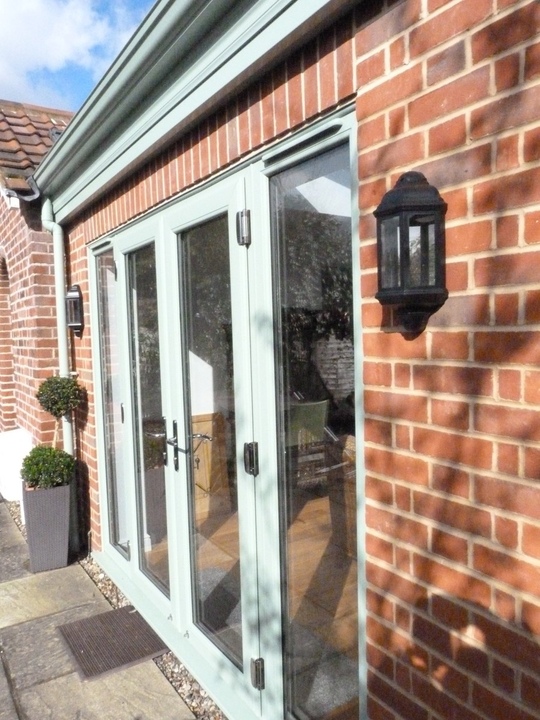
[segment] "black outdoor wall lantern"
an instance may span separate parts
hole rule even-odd
[[[422,173],[411,171],[403,174],[392,189],[385,194],[374,213],[377,223],[378,290],[376,297],[382,305],[396,305],[396,318],[406,332],[419,333],[425,329],[429,317],[443,305],[449,295],[445,285],[445,231],[444,218],[447,206],[436,188],[430,185]]]
[[[65,297],[66,311],[66,321],[67,327],[71,329],[77,336],[81,336],[84,326],[84,314],[82,293],[79,285],[73,285],[68,289]]]

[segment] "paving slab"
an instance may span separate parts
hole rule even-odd
[[[80,565],[74,565],[69,567],[30,575],[19,579],[2,583],[0,594],[0,629],[57,613],[69,608],[81,606],[95,602],[100,595],[99,591]]]
[[[193,720],[194,716],[181,700],[173,688],[164,678],[155,664],[150,660],[129,668],[120,670],[90,681],[82,682],[76,673],[34,686],[22,692],[18,698],[26,720]]]
[[[17,692],[77,671],[77,666],[58,628],[60,625],[111,610],[110,606],[102,596],[91,604],[76,607],[63,612],[0,630],[0,641],[9,664],[9,670],[12,684]]]
[[[19,716],[17,714],[4,668],[0,656],[0,720],[19,720]],[[2,650],[0,646],[0,654]]]

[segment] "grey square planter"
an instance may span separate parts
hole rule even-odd
[[[70,507],[70,495],[71,485],[66,485],[57,487],[28,490],[23,482],[23,498],[31,572],[38,572],[67,566],[68,560]]]

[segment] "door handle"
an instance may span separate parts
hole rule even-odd
[[[174,468],[177,472],[179,468],[179,452],[180,450],[178,446],[178,436],[177,421],[173,419],[172,423],[172,427],[173,433],[172,437],[166,439],[167,445],[173,446],[173,456]]]

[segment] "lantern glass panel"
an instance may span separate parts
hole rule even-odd
[[[436,285],[435,225],[435,219],[433,215],[416,215],[409,218],[409,287],[431,287]]]
[[[401,282],[400,263],[401,259],[400,246],[400,220],[399,216],[393,216],[382,220],[380,228],[381,251],[380,264],[380,285],[381,289],[401,287]]]

